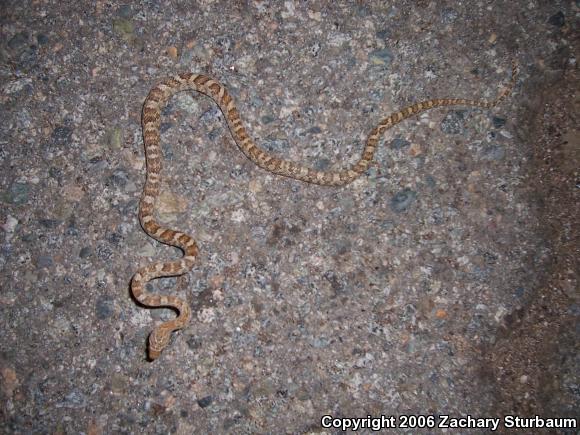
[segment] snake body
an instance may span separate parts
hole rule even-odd
[[[198,254],[198,248],[193,238],[182,232],[166,228],[154,219],[154,206],[160,191],[162,166],[162,152],[160,140],[160,123],[161,111],[172,96],[180,91],[194,91],[207,95],[218,105],[224,115],[234,140],[243,153],[258,166],[272,173],[309,183],[328,186],[340,186],[348,184],[363,174],[370,166],[381,137],[386,130],[412,116],[436,107],[449,106],[472,106],[484,108],[491,108],[497,105],[510,94],[516,82],[517,66],[514,61],[510,84],[492,101],[451,98],[427,100],[413,104],[384,118],[369,134],[359,160],[347,168],[336,171],[320,171],[270,155],[253,141],[245,128],[231,96],[221,83],[203,74],[183,73],[165,79],[152,88],[145,101],[142,113],[142,123],[146,160],[146,180],[139,206],[139,220],[146,233],[157,241],[180,248],[184,254],[180,260],[153,263],[139,269],[132,278],[131,289],[134,298],[143,305],[151,307],[170,307],[180,312],[175,319],[162,323],[151,332],[148,342],[148,353],[150,361],[158,358],[169,342],[171,333],[186,326],[191,316],[191,311],[186,301],[175,296],[163,296],[150,293],[144,288],[150,280],[160,277],[183,275],[192,269]]]

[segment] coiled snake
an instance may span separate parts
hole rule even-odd
[[[179,74],[165,79],[152,88],[144,103],[142,115],[142,123],[146,160],[146,180],[140,202],[139,220],[146,233],[159,242],[181,248],[185,254],[180,260],[154,263],[141,268],[134,274],[131,283],[131,291],[137,302],[149,307],[170,307],[180,312],[177,317],[156,327],[149,336],[148,353],[150,360],[156,359],[168,344],[173,331],[184,328],[190,319],[191,311],[186,301],[175,296],[156,295],[146,291],[145,286],[150,280],[160,277],[183,275],[192,269],[198,254],[198,248],[193,238],[182,232],[166,228],[156,221],[153,214],[156,199],[160,192],[162,163],[162,151],[160,141],[160,120],[161,112],[170,97],[179,92],[189,90],[199,92],[208,96],[218,105],[224,115],[232,135],[240,150],[256,165],[272,173],[309,183],[330,186],[340,186],[348,184],[364,173],[369,168],[382,135],[388,129],[407,118],[430,109],[443,106],[473,106],[485,108],[493,108],[510,94],[516,82],[517,65],[514,61],[510,84],[493,101],[462,99],[433,99],[416,103],[386,117],[370,132],[359,160],[348,168],[337,171],[318,171],[268,154],[251,139],[244,126],[231,96],[223,85],[206,75],[189,73]]]

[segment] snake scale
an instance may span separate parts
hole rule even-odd
[[[224,115],[234,140],[243,153],[258,166],[272,173],[309,183],[328,186],[342,186],[350,183],[365,172],[370,166],[381,137],[385,131],[407,118],[433,108],[445,106],[472,106],[484,108],[491,108],[497,105],[510,94],[516,83],[517,65],[514,61],[510,84],[492,101],[451,98],[427,100],[413,104],[382,119],[369,134],[359,160],[346,169],[325,172],[312,169],[271,155],[258,146],[251,138],[245,128],[231,96],[221,83],[203,74],[183,73],[165,79],[152,88],[144,103],[142,114],[142,123],[146,162],[146,180],[139,206],[139,220],[146,233],[157,241],[180,248],[184,254],[180,260],[153,263],[139,269],[134,275],[131,282],[131,293],[140,304],[150,307],[170,307],[180,312],[177,317],[158,326],[151,332],[148,342],[148,355],[150,360],[156,360],[169,342],[171,333],[186,326],[191,316],[191,311],[186,301],[178,297],[153,294],[147,291],[145,287],[150,280],[161,277],[184,275],[192,269],[198,254],[198,249],[194,239],[185,233],[167,228],[154,219],[155,202],[160,192],[162,165],[162,150],[160,140],[160,123],[161,111],[172,96],[180,91],[194,91],[207,95],[218,105]]]

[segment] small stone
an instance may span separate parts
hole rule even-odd
[[[39,219],[39,224],[44,227],[47,228],[55,228],[59,226],[62,222],[61,220],[55,219],[50,219],[44,218],[46,219]]]
[[[169,57],[174,60],[177,60],[178,56],[178,51],[177,47],[173,46],[167,48],[166,52]]]
[[[86,258],[90,256],[92,252],[92,248],[87,246],[80,249],[79,256],[81,258]]]
[[[3,230],[7,233],[14,233],[15,230],[18,223],[18,220],[13,217],[14,216],[8,215],[7,215],[5,223],[1,226]]]
[[[485,147],[482,151],[482,158],[485,160],[492,160],[497,161],[502,160],[505,156],[505,151],[504,147],[498,144],[492,144]]]
[[[421,149],[420,145],[416,144],[412,144],[409,150],[409,155],[413,157],[417,157],[423,153],[422,149]]]
[[[562,11],[559,11],[559,12],[553,15],[548,19],[548,23],[555,26],[559,27],[563,27],[565,23],[565,16]]]
[[[417,194],[416,192],[408,188],[407,188],[397,193],[391,200],[390,205],[393,211],[398,213],[407,210],[416,198]]]
[[[450,111],[442,121],[440,127],[442,132],[449,134],[460,134],[464,132],[464,120],[465,116],[464,111],[460,111],[454,110],[455,111]]]
[[[51,135],[51,140],[54,145],[66,145],[70,143],[73,131],[70,127],[64,126],[55,127]]]
[[[52,257],[44,255],[39,255],[37,258],[36,262],[37,268],[49,268],[53,263]]]
[[[118,16],[125,19],[128,19],[132,17],[133,13],[130,5],[126,4],[127,5],[122,5],[118,8],[117,13]]]
[[[397,150],[401,150],[402,149],[410,146],[410,142],[405,139],[401,138],[395,138],[391,141],[390,145],[393,149]]]
[[[385,40],[389,39],[391,35],[391,31],[388,29],[385,29],[378,31],[375,35],[377,39],[384,40]]]
[[[158,211],[160,217],[162,221],[166,222],[170,222],[176,219],[178,214],[185,212],[187,208],[188,201],[184,198],[178,195],[168,191],[162,191],[157,199],[156,203],[156,207]]]
[[[448,24],[453,23],[458,18],[459,14],[455,9],[448,7],[442,9],[441,14],[441,19],[443,23]]]
[[[96,315],[98,319],[104,320],[112,316],[114,312],[114,307],[112,301],[110,300],[100,298],[97,301],[95,309]]]
[[[10,187],[6,195],[6,200],[11,203],[15,205],[19,205],[24,204],[28,201],[29,197],[29,192],[30,188],[27,183],[15,182]]]
[[[65,396],[65,401],[61,402],[56,405],[57,407],[72,408],[81,408],[85,407],[86,403],[86,396],[79,391],[75,390]]]
[[[4,394],[10,398],[12,397],[14,391],[18,386],[20,382],[19,382],[17,374],[15,370],[9,367],[5,367],[1,369],[2,379],[1,387]]]
[[[387,48],[383,49],[374,51],[369,54],[369,59],[372,64],[377,65],[384,66],[388,66],[392,61],[394,57],[393,53]]]
[[[188,346],[191,350],[196,350],[200,349],[203,343],[201,339],[198,337],[193,336],[189,338],[188,338],[186,342]]]
[[[114,173],[107,178],[107,180],[106,184],[116,186],[122,188],[127,184],[129,178],[128,174],[125,170],[121,169],[117,169],[119,170],[114,171]]]
[[[104,145],[105,145],[112,150],[117,150],[121,149],[123,141],[123,133],[122,129],[118,127],[113,128],[108,130],[105,134],[103,138]]]
[[[506,119],[495,116],[492,119],[492,123],[495,129],[496,128],[502,128],[506,123]]]
[[[49,41],[49,40],[48,36],[42,33],[39,33],[36,38],[39,45],[46,45]]]
[[[26,48],[28,44],[28,40],[29,36],[27,32],[20,32],[16,34],[9,40],[7,45],[9,49],[15,52],[19,52]]]
[[[112,27],[114,32],[122,39],[126,42],[130,43],[135,41],[136,37],[134,33],[134,27],[133,23],[129,19],[123,18],[114,19],[112,23]]]
[[[213,400],[212,396],[206,396],[198,400],[198,404],[201,408],[205,408],[209,406],[213,401]]]
[[[435,315],[438,319],[442,319],[446,318],[448,314],[447,313],[444,309],[437,309]]]

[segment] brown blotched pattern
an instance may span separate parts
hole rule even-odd
[[[342,170],[325,172],[316,170],[272,156],[257,145],[250,137],[243,124],[232,98],[223,85],[211,78],[200,74],[184,73],[165,79],[151,90],[144,104],[142,116],[142,125],[146,155],[147,177],[140,203],[139,219],[142,226],[148,235],[160,242],[181,248],[185,254],[181,260],[151,264],[138,270],[132,278],[131,290],[136,300],[149,307],[170,307],[179,311],[179,316],[156,327],[150,335],[148,353],[151,360],[156,359],[167,345],[173,331],[184,328],[187,324],[191,315],[190,308],[184,300],[174,296],[162,296],[149,293],[144,289],[147,282],[158,277],[183,275],[192,269],[198,253],[197,245],[191,237],[181,232],[165,228],[155,221],[153,214],[155,202],[160,190],[162,163],[162,154],[159,129],[161,112],[169,98],[178,92],[188,90],[196,91],[207,95],[217,103],[225,117],[233,137],[241,151],[258,166],[270,172],[298,180],[319,185],[336,186],[346,185],[356,179],[368,169],[372,161],[381,136],[388,129],[409,117],[433,108],[444,106],[473,106],[485,108],[494,107],[510,94],[516,82],[517,66],[514,61],[511,81],[508,87],[502,91],[496,99],[491,101],[462,99],[434,99],[416,103],[390,115],[379,122],[369,135],[359,160],[350,167]]]

